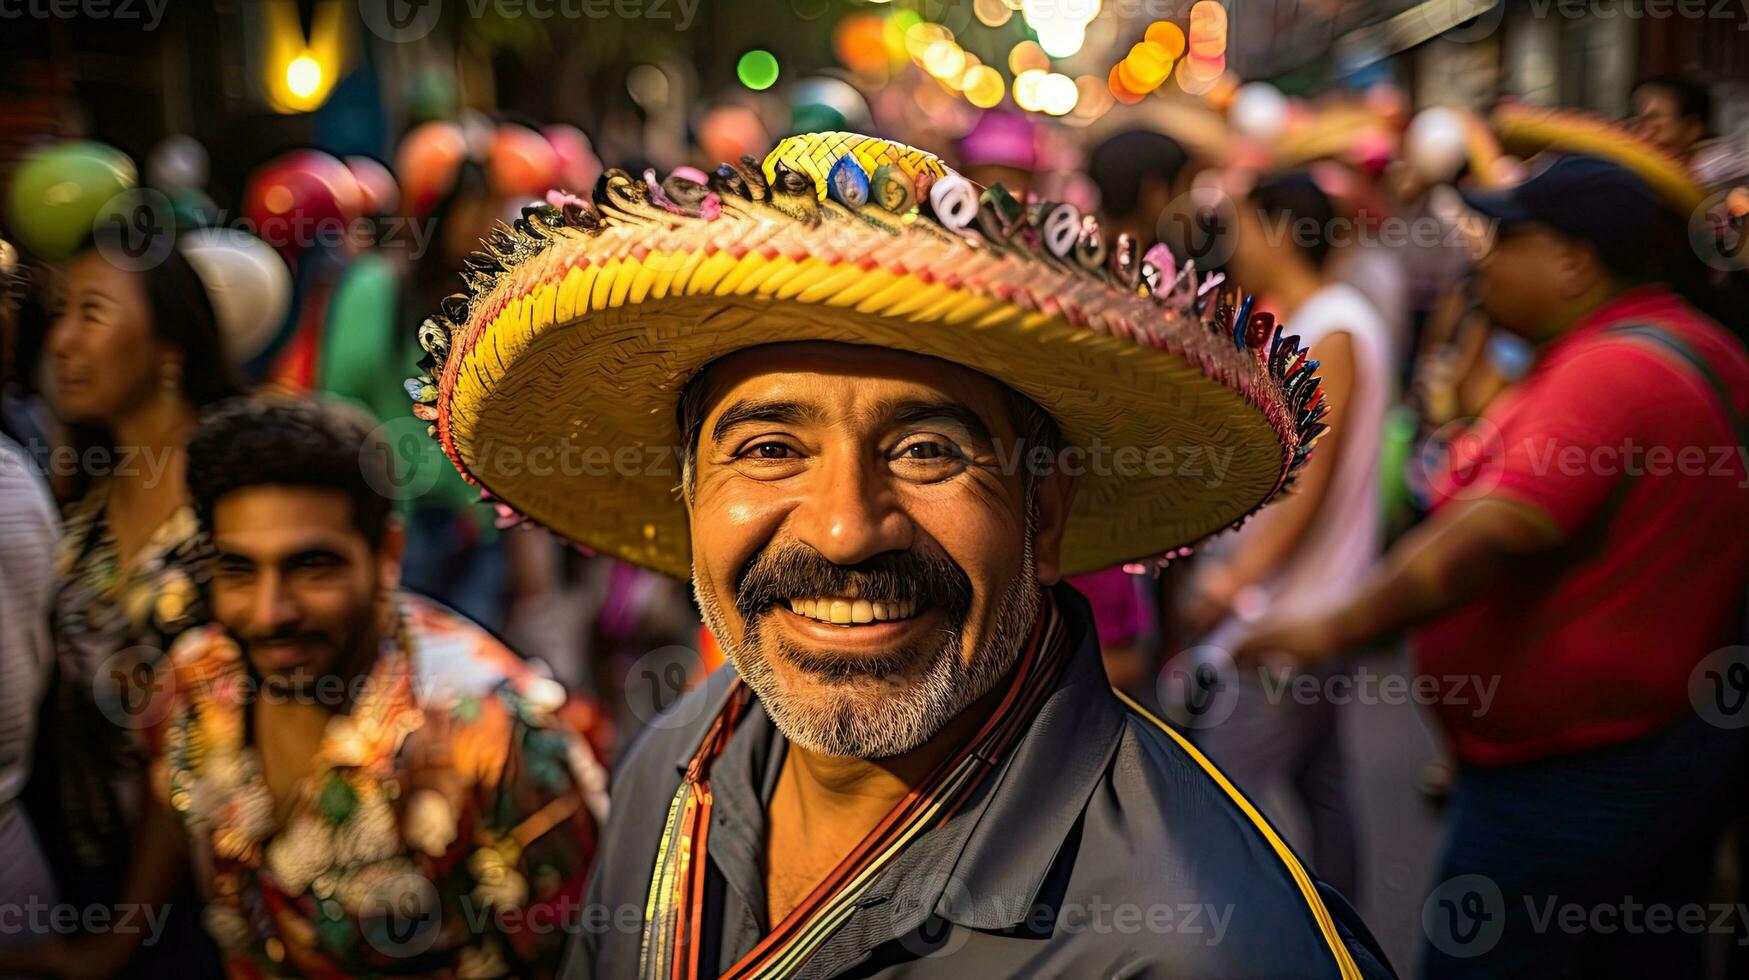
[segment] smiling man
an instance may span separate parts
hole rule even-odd
[[[1108,245],[1072,207],[1042,204],[1027,220],[998,189],[983,193],[927,153],[841,132],[786,139],[765,161],[641,180],[610,170],[595,203],[562,197],[488,242],[470,286],[422,330],[431,374],[408,386],[452,460],[503,504],[595,550],[690,579],[706,621],[731,663],[670,708],[627,753],[567,975],[596,977],[1385,976],[1389,970],[1349,908],[1310,875],[1250,805],[1191,747],[1110,690],[1086,601],[1060,581],[1064,574],[1160,556],[1246,516],[1283,485],[1317,433],[1316,381],[1298,350],[1223,296],[1207,322],[1197,314],[1200,278],[1126,239]],[[1066,449],[1088,445],[1235,450],[1225,480],[1188,475],[1181,467],[1067,472]],[[511,444],[562,459],[588,449],[678,445],[679,468],[533,474],[487,449]]]
[[[382,490],[394,486],[388,447],[373,432],[373,419],[342,406],[305,400],[234,399],[209,410],[189,442],[188,482],[194,506],[215,553],[210,589],[214,622],[182,634],[168,655],[174,677],[157,677],[160,696],[138,719],[161,732],[152,788],[121,908],[158,909],[171,886],[192,868],[205,903],[203,917],[231,976],[551,976],[563,949],[563,934],[543,925],[576,909],[605,809],[605,774],[582,736],[587,711],[486,632],[435,602],[398,589],[403,533]],[[110,977],[126,965],[144,930],[119,928],[73,942],[36,946],[5,973]]]

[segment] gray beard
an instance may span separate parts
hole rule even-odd
[[[1021,572],[1005,589],[997,604],[994,630],[978,650],[967,652],[962,632],[943,629],[923,666],[909,673],[862,674],[840,679],[813,674],[826,691],[804,694],[784,689],[771,664],[772,644],[766,642],[757,621],[749,625],[743,642],[730,642],[727,621],[715,597],[698,588],[695,574],[695,596],[708,628],[782,734],[793,743],[825,756],[877,760],[913,751],[939,732],[948,721],[994,688],[1012,670],[1022,652],[1043,601],[1033,555],[1033,530],[1029,523]],[[775,653],[795,663],[807,661],[778,645]]]

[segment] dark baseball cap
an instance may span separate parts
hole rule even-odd
[[[1496,222],[1502,230],[1518,224],[1537,223],[1592,245],[1609,268],[1618,273],[1636,271],[1641,265],[1654,238],[1659,220],[1659,205],[1650,187],[1630,170],[1604,159],[1583,155],[1563,155],[1526,180],[1507,189],[1488,191],[1459,191],[1467,207]]]

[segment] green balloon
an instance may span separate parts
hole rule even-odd
[[[118,197],[137,185],[137,174],[132,159],[114,147],[94,141],[74,140],[53,145],[27,157],[14,174],[7,203],[8,225],[22,247],[45,260],[61,260],[71,257],[92,233],[97,218],[124,205]]]

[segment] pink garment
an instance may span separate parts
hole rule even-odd
[[[1066,581],[1088,599],[1092,609],[1097,635],[1103,647],[1110,648],[1134,644],[1145,628],[1146,614],[1141,598],[1141,582],[1118,566],[1104,570],[1070,577]]]

